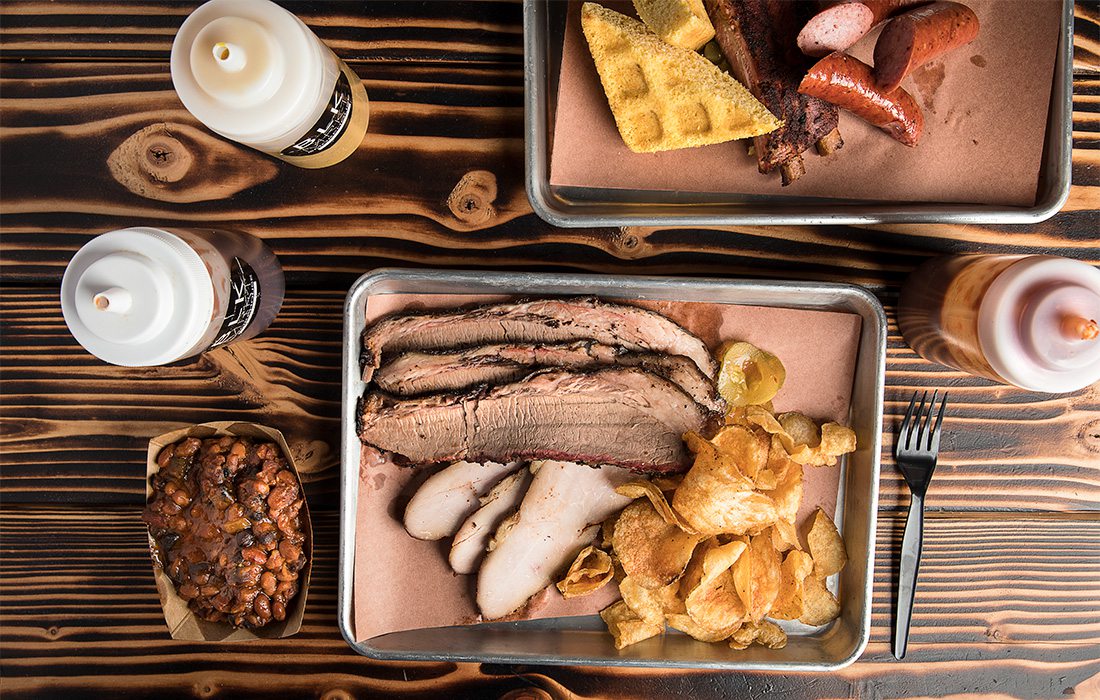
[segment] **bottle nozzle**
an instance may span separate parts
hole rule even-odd
[[[125,289],[116,287],[97,294],[93,297],[93,303],[96,309],[100,311],[123,314],[128,311],[132,304],[132,297],[129,291]]]
[[[235,44],[222,41],[213,44],[212,51],[217,66],[227,72],[235,73],[240,71],[245,67],[247,60],[247,55],[243,48]]]
[[[1082,317],[1074,315],[1068,315],[1062,318],[1061,328],[1062,334],[1067,340],[1084,341],[1091,341],[1100,337],[1100,326],[1095,319],[1086,319]]]

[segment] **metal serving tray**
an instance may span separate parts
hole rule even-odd
[[[381,269],[360,277],[346,298],[343,358],[342,420],[342,479],[338,607],[340,631],[353,649],[371,658],[388,660],[700,668],[747,671],[827,671],[842,668],[860,656],[867,643],[870,625],[885,363],[886,317],[875,296],[855,285],[806,282],[778,282],[592,275]],[[686,301],[838,311],[860,315],[862,326],[854,377],[850,422],[857,435],[859,448],[843,461],[837,515],[850,560],[838,578],[842,617],[821,632],[792,634],[785,649],[773,650],[755,646],[741,652],[722,644],[708,644],[671,632],[617,652],[599,616],[550,619],[441,628],[393,633],[362,641],[355,639],[352,602],[357,505],[359,492],[360,445],[356,432],[356,405],[365,388],[360,375],[359,354],[368,296],[403,293],[430,294],[504,294],[528,297],[590,295],[627,302],[640,299]]]
[[[549,183],[550,154],[567,2],[563,0],[524,0],[526,191],[534,211],[547,222],[562,227],[646,225],[651,226],[782,225],[905,223],[1019,224],[1041,222],[1059,211],[1068,197],[1071,179],[1073,0],[1063,0],[1062,22],[1037,201],[1033,207],[922,202],[891,202],[769,196],[621,190],[555,186]]]

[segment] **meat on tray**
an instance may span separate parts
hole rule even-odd
[[[595,465],[614,464],[646,472],[680,472],[689,466],[690,454],[681,438],[685,432],[703,430],[712,415],[677,385],[661,377],[635,368],[607,368],[585,373],[563,370],[541,370],[518,382],[462,394],[438,394],[404,400],[379,392],[369,392],[363,399],[360,414],[360,437],[365,443],[419,465],[457,460],[506,462],[517,459],[562,459]]]
[[[632,499],[617,493],[615,488],[636,479],[629,471],[613,467],[594,469],[568,462],[547,461],[532,463],[534,477],[518,510],[498,532],[494,548],[486,556],[478,574],[477,603],[485,619],[500,618],[523,606],[528,599],[554,581],[570,563],[578,552],[595,539],[600,523],[629,504]]]
[[[797,36],[804,23],[804,4],[787,0],[705,0],[705,5],[716,31],[716,39],[735,76],[775,115],[785,122],[777,131],[754,138],[754,145],[760,171],[767,174],[779,168],[784,186],[804,174],[803,152],[814,146],[824,155],[842,147],[838,129],[838,108],[826,101],[798,93],[799,84],[810,64],[797,47]]]
[[[723,405],[713,381],[701,371],[693,361],[683,356],[649,352],[635,352],[586,340],[560,344],[518,344],[490,345],[447,351],[408,351],[388,360],[374,374],[374,383],[383,391],[402,396],[414,396],[427,393],[452,392],[464,390],[487,384],[499,384],[517,381],[539,368],[557,367],[578,370],[590,370],[605,366],[636,367],[661,376],[677,384],[694,398],[696,402],[713,411],[722,411]]]
[[[359,436],[365,445],[391,455],[396,462],[420,467],[442,464],[411,496],[402,518],[407,531],[418,539],[452,538],[448,559],[456,574],[478,574],[477,601],[484,619],[498,619],[514,612],[557,577],[582,548],[593,542],[601,522],[631,500],[615,492],[617,486],[655,474],[685,471],[692,459],[682,436],[690,431],[702,432],[725,411],[715,383],[717,365],[705,343],[669,318],[642,308],[583,298],[503,303],[450,312],[395,315],[377,322],[364,331],[362,361],[368,388],[359,405]]]
[[[370,382],[384,354],[416,350],[450,349],[497,343],[556,343],[580,340],[590,340],[635,351],[653,351],[689,357],[708,378],[717,375],[717,365],[702,341],[660,314],[636,307],[607,303],[591,298],[575,299],[551,299],[491,305],[465,311],[396,316],[376,323],[364,332],[362,353],[363,381]]]

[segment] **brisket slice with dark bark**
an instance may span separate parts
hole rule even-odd
[[[384,355],[412,350],[424,351],[503,343],[555,343],[590,340],[635,351],[661,352],[690,358],[707,377],[714,378],[717,373],[717,364],[704,343],[685,329],[661,315],[641,308],[603,302],[593,298],[550,299],[485,306],[465,311],[400,315],[381,320],[364,331],[361,360],[364,382],[370,382]]]
[[[383,364],[375,373],[373,380],[379,390],[401,396],[409,396],[471,389],[483,384],[493,385],[514,382],[541,368],[588,370],[604,366],[637,367],[661,376],[678,385],[710,412],[722,412],[725,406],[712,380],[703,374],[691,360],[683,356],[649,352],[639,353],[591,341],[578,341],[564,344],[501,344],[447,351],[410,351],[397,355]]]
[[[359,409],[359,434],[362,442],[416,465],[458,460],[507,462],[524,459],[557,459],[594,465],[611,464],[646,472],[679,472],[689,467],[691,457],[681,437],[688,431],[704,431],[711,416],[679,387],[662,377],[634,368],[608,368],[585,373],[562,370],[542,370],[514,383],[463,394],[439,394],[403,400],[378,391],[366,393]]]
[[[803,8],[811,3],[797,3],[790,0],[705,0],[705,5],[716,31],[716,39],[734,74],[784,125],[775,131],[755,138],[754,143],[760,171],[766,174],[780,167],[786,185],[803,173],[801,154],[825,138],[825,150],[838,148],[838,107],[820,99],[799,94],[798,87],[810,64],[797,47],[797,35],[804,23]]]

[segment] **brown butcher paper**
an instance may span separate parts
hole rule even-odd
[[[414,488],[433,470],[398,467],[369,449],[362,450],[356,524],[353,599],[354,630],[357,640],[363,641],[390,632],[476,623],[479,619],[473,596],[476,576],[455,575],[447,563],[450,540],[422,541],[407,535],[400,520]],[[818,420],[847,421],[861,326],[860,316],[845,313],[690,302],[627,301],[663,314],[699,336],[713,351],[726,341],[745,340],[776,354],[787,368],[786,383],[773,402],[776,411],[800,411]],[[508,619],[534,619],[595,614],[619,597],[614,584],[588,596],[564,600],[553,586],[538,594],[526,608]],[[369,297],[365,315],[367,324],[393,312],[454,308],[509,299],[502,296],[396,294]],[[833,516],[839,486],[840,468],[805,468],[805,494],[799,520],[802,525],[818,505]]]
[[[939,57],[906,78],[902,85],[922,107],[925,121],[923,137],[915,149],[902,145],[880,130],[841,110],[839,128],[846,144],[838,153],[822,158],[811,149],[803,154],[807,173],[790,185],[782,188],[778,171],[766,176],[757,171],[757,160],[747,152],[751,139],[653,154],[632,154],[619,136],[579,23],[579,2],[571,2],[565,34],[551,155],[550,184],[575,187],[874,200],[1032,206],[1036,200],[1062,12],[1061,0],[964,0],[980,18],[981,28],[976,41]],[[871,65],[877,28],[848,52]],[[606,2],[609,7],[633,15],[629,3]]]

